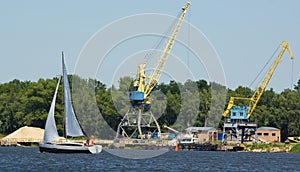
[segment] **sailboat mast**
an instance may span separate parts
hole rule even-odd
[[[66,116],[66,108],[64,107],[63,122],[63,137],[65,137],[67,141],[66,129],[66,125],[65,127],[66,123],[66,118],[65,120]],[[62,78],[64,78],[64,54],[62,50]],[[65,90],[63,89],[63,96],[65,93],[64,94]],[[65,107],[65,105],[64,101],[62,101],[64,105]],[[63,98],[64,100],[64,95]],[[63,84],[65,84],[64,82]]]

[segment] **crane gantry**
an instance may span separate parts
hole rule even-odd
[[[137,127],[139,137],[144,137],[144,134],[141,127],[146,127],[150,128],[152,123],[154,122],[156,126],[156,132],[158,137],[160,137],[160,127],[155,118],[150,110],[151,104],[149,98],[150,94],[157,83],[161,75],[161,73],[176,39],[177,34],[182,24],[184,18],[189,6],[190,6],[190,2],[188,2],[182,7],[182,11],[174,28],[165,46],[161,52],[155,65],[151,71],[148,78],[145,73],[145,69],[146,63],[140,63],[138,66],[138,71],[137,76],[134,82],[134,91],[130,91],[129,98],[132,106],[128,112],[125,115],[122,120],[119,124],[117,131],[116,140],[121,132],[127,137],[132,137],[136,130],[130,135],[125,131],[125,127],[129,126],[132,128]]]

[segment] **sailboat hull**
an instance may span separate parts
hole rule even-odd
[[[80,153],[95,154],[99,153],[102,151],[102,147],[101,145],[85,146],[81,145],[83,144],[71,143],[61,143],[57,144],[45,143],[41,143],[40,142],[39,147],[40,152],[55,153]]]

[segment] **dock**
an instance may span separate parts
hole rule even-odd
[[[203,151],[217,151],[219,146],[218,144],[208,143],[179,143],[178,146],[178,150],[186,150]]]

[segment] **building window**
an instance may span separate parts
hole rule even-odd
[[[276,136],[276,133],[272,133],[272,136]]]
[[[236,112],[233,112],[233,116],[236,116]]]
[[[258,136],[261,136],[263,134],[261,133],[257,133]]]
[[[243,112],[240,112],[240,116],[243,116]]]
[[[269,136],[269,133],[264,133],[264,136]]]

